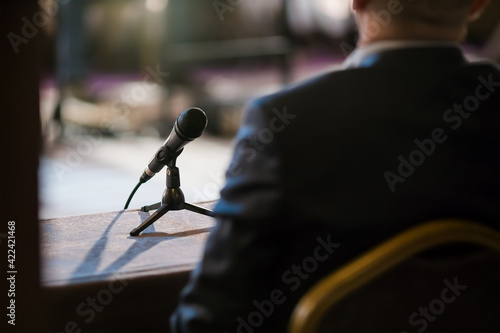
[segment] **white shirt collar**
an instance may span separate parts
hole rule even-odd
[[[459,48],[461,46],[457,43],[452,42],[436,41],[419,41],[393,40],[391,41],[382,41],[370,43],[369,45],[355,49],[343,63],[341,68],[348,68],[359,67],[365,58],[370,55],[379,53],[383,51],[405,48],[416,47],[450,47],[450,46]]]

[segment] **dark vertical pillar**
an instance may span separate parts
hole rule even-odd
[[[1,0],[0,5],[0,128],[0,283],[0,332],[31,332],[46,331],[43,321],[44,302],[40,292],[40,268],[38,210],[38,181],[37,176],[40,147],[39,92],[39,43],[42,32],[40,28],[46,18],[40,11],[36,0]],[[8,257],[9,249],[14,256]]]

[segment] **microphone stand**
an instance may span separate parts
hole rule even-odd
[[[180,187],[180,175],[179,170],[176,166],[176,160],[182,151],[182,150],[176,153],[169,163],[167,163],[166,180],[166,189],[164,190],[161,203],[154,204],[149,206],[145,206],[141,208],[141,211],[147,212],[153,209],[157,209],[153,214],[136,228],[130,232],[130,236],[139,236],[140,233],[169,211],[172,211],[185,209],[197,213],[213,217],[214,215],[212,211],[205,208],[185,201],[184,195]]]

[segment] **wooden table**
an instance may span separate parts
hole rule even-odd
[[[138,237],[132,237],[128,234],[151,214],[135,210],[122,211],[45,220],[41,222],[42,282],[50,308],[49,326],[52,332],[168,332],[169,317],[177,303],[178,294],[187,281],[191,270],[200,259],[208,233],[216,221],[212,218],[184,210],[169,212],[149,227]],[[212,203],[200,203],[201,206],[212,207]]]

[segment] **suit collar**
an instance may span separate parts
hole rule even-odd
[[[393,66],[408,64],[416,66],[440,65],[456,63],[465,63],[466,59],[457,43],[438,42],[426,41],[385,41],[373,43],[365,47],[356,49],[346,60],[343,64],[343,68],[353,68],[376,67],[388,65]]]

